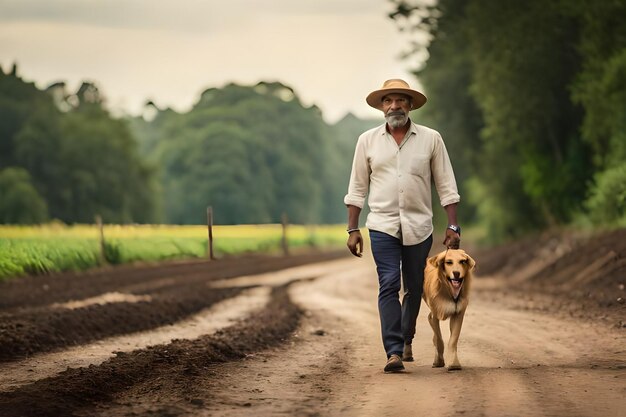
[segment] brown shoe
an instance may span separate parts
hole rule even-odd
[[[399,355],[395,354],[392,354],[389,358],[385,367],[384,368],[384,372],[387,373],[393,373],[400,372],[404,370],[404,366],[402,362],[402,360]]]
[[[404,348],[402,357],[402,361],[411,362],[415,361],[414,360],[412,353],[412,345],[408,344],[410,345],[404,345]]]

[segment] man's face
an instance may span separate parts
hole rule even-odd
[[[397,128],[404,126],[408,121],[409,113],[412,107],[410,97],[403,94],[397,94],[389,94],[383,97],[382,106],[385,118],[390,127]]]

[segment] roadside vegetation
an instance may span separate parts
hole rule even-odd
[[[626,26],[620,23],[626,13],[626,1],[532,0],[513,2],[490,0],[440,0],[436,2],[413,0],[391,0],[395,8],[389,15],[405,33],[415,34],[415,42],[407,46],[407,55],[413,63],[413,71],[424,87],[430,103],[417,113],[418,121],[434,127],[442,133],[452,160],[463,200],[460,206],[462,223],[482,224],[491,242],[506,241],[532,233],[563,226],[626,227]]]
[[[176,226],[120,226],[120,230],[150,230],[151,235],[117,236],[115,226],[105,226],[104,252],[95,235],[66,238],[65,234],[85,226],[37,226],[33,229],[0,229],[0,276],[82,268],[99,264],[205,256],[207,239],[201,226],[206,220],[207,205],[214,208],[216,225],[278,224],[286,214],[291,224],[341,224],[347,219],[343,199],[346,192],[355,142],[359,134],[384,120],[361,120],[349,114],[335,124],[326,123],[319,107],[303,105],[296,91],[279,81],[205,88],[189,111],[179,112],[147,102],[142,116],[114,116],[107,108],[105,95],[92,80],[71,91],[62,79],[43,89],[21,77],[16,64],[7,71],[0,67],[0,224],[36,225],[59,221],[63,225],[90,224],[98,215],[105,224],[187,224],[197,232],[183,237]],[[595,2],[576,0],[505,2],[490,0],[440,0],[436,2],[393,0],[390,16],[404,32],[415,34],[415,42],[407,44],[407,57],[417,57],[412,70],[430,99],[428,105],[411,115],[413,121],[440,130],[449,149],[462,199],[458,218],[466,234],[473,227],[482,242],[496,244],[557,228],[626,228],[626,55],[626,0]],[[256,251],[269,253],[280,249],[280,233],[270,235],[273,226],[266,226],[267,236],[233,235],[216,230],[215,252],[219,255]],[[343,243],[344,233],[329,238],[319,230],[293,226],[289,247]],[[436,230],[443,229],[442,209],[435,209]]]
[[[98,228],[94,225],[80,225],[68,226],[53,223],[39,226],[0,226],[0,280],[24,274],[41,274],[71,270],[83,270],[97,266],[135,262],[150,262],[177,259],[198,259],[207,258],[207,226],[141,225],[104,225],[104,250],[102,254]],[[215,258],[246,253],[282,254],[282,226],[277,224],[256,225],[214,226],[213,230]],[[345,243],[345,229],[344,225],[314,226],[290,225],[287,229],[287,245],[290,251],[341,248]]]

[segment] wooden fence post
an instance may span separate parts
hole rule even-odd
[[[287,239],[287,230],[288,218],[286,213],[282,213],[281,219],[282,221],[282,233],[281,244],[284,256],[288,256],[289,254]]]
[[[309,246],[311,247],[315,247],[316,245],[316,238],[315,240],[316,234],[316,226],[314,223],[313,225],[309,225],[308,229],[309,235]]]
[[[214,260],[213,243],[213,211],[212,206],[207,206],[207,219],[208,231],[207,254],[210,260]]]
[[[104,237],[102,217],[98,214],[95,217],[96,226],[97,226],[99,234],[99,253],[100,261],[103,263],[107,263],[106,255],[105,250],[105,241]]]

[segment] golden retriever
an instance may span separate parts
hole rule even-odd
[[[453,360],[447,370],[460,370],[461,366],[457,354],[457,345],[465,312],[468,305],[470,289],[475,262],[465,251],[458,249],[449,249],[427,259],[425,270],[424,281],[423,298],[430,310],[428,317],[429,322],[434,332],[433,341],[436,351],[433,367],[445,367],[444,354],[444,346],[439,321],[450,318],[450,338],[448,344],[448,350]]]

